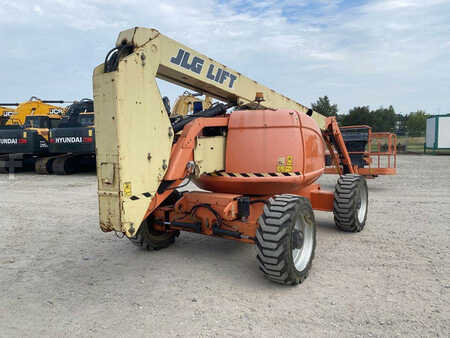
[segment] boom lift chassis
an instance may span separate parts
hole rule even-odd
[[[94,96],[96,115],[97,166],[100,225],[102,230],[124,233],[134,244],[151,249],[160,249],[172,243],[181,230],[257,244],[259,266],[267,278],[282,284],[298,284],[305,279],[310,269],[315,247],[315,224],[313,210],[333,211],[337,228],[355,233],[363,229],[367,216],[367,186],[364,178],[356,175],[335,117],[326,118],[308,108],[169,38],[152,29],[134,28],[120,33],[116,46],[107,56],[104,63],[94,70]],[[319,141],[313,150],[305,146],[306,138],[299,146],[306,147],[303,156],[304,165],[299,169],[288,156],[287,162],[268,173],[232,173],[227,170],[229,155],[226,148],[228,131],[234,117],[263,116],[268,120],[261,127],[269,132],[275,120],[269,121],[272,113],[287,119],[301,120],[311,136],[317,131]],[[208,95],[224,102],[171,124],[155,81],[156,77]],[[338,180],[335,193],[324,191],[314,182],[324,171],[324,143],[346,171]],[[186,178],[212,186],[222,184],[219,190],[178,192]],[[308,164],[320,166],[309,174]],[[232,107],[237,109],[229,115],[226,110]],[[261,188],[268,182],[272,190]]]

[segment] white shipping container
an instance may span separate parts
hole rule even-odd
[[[426,148],[433,149],[450,149],[450,115],[437,115],[427,119],[426,128]]]

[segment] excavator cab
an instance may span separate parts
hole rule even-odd
[[[59,115],[52,116],[44,115],[34,115],[26,117],[23,125],[9,128],[1,131],[0,138],[1,153],[8,154],[26,154],[32,156],[37,156],[47,153],[48,149],[48,136],[50,128],[58,123],[61,118]]]
[[[73,104],[68,107],[64,118],[60,126],[62,128],[75,128],[87,126],[92,126],[94,117],[94,107],[93,100],[84,98],[79,101],[75,101]],[[85,124],[88,123],[88,125]]]
[[[95,116],[94,113],[84,113],[80,114],[80,120],[79,120],[81,127],[90,127],[94,126],[94,120]]]
[[[23,129],[36,130],[43,134],[47,135],[49,129],[58,127],[62,120],[60,115],[35,115],[33,116],[27,116],[23,125]]]
[[[49,149],[50,156],[41,158],[35,163],[35,170],[37,173],[46,174],[52,173],[62,175],[70,174],[82,171],[89,171],[95,168],[95,140],[94,117],[94,107],[93,100],[85,98],[73,103],[67,110],[65,117],[57,127],[51,127],[49,134]]]
[[[15,106],[15,109],[11,109],[7,119],[0,129],[0,172],[9,172],[8,161],[9,156],[17,154],[22,154],[16,162],[21,162],[20,168],[27,170],[33,168],[36,159],[48,153],[48,137],[50,128],[57,126],[62,119],[65,108],[52,105],[56,103],[61,104],[67,102],[62,100],[43,100],[33,97],[27,101],[20,103],[4,103],[0,104],[4,106]]]
[[[48,116],[27,116],[25,120],[25,122],[23,126],[25,129],[34,128],[32,129],[50,128],[50,120]]]

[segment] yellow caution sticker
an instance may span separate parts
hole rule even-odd
[[[125,197],[130,197],[132,195],[132,191],[131,182],[125,182],[124,185],[123,192]]]
[[[278,160],[278,164],[276,168],[276,171],[280,173],[288,173],[293,172],[293,156],[291,155],[289,155],[285,157],[280,157]]]
[[[292,166],[293,160],[293,156],[290,155],[286,157],[286,165],[288,166]]]
[[[289,173],[293,172],[293,167],[291,166],[285,165],[287,166],[277,166],[277,167],[276,171],[282,173]]]

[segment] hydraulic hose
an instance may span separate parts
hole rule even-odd
[[[222,103],[217,103],[211,107],[195,114],[189,115],[180,120],[174,122],[172,126],[172,127],[175,133],[179,132],[183,129],[185,125],[194,120],[201,117],[211,117],[221,115],[226,113],[227,109],[228,109],[234,106],[235,105],[230,104],[226,105]]]

